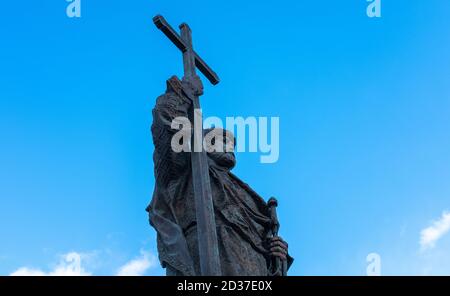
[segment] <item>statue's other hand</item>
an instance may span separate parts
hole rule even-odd
[[[287,261],[288,251],[288,245],[281,237],[277,236],[270,238],[269,245],[269,251],[271,256],[280,258],[281,260],[286,261]]]

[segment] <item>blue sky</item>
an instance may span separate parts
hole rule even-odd
[[[9,274],[23,267],[48,273],[62,266],[70,254],[79,254],[85,273],[110,275],[120,273],[124,266],[141,264],[141,274],[162,274],[153,257],[156,253],[155,234],[148,224],[145,210],[153,189],[152,143],[150,134],[151,112],[156,97],[165,90],[165,78],[183,74],[180,53],[152,24],[152,16],[161,13],[175,26],[186,20],[193,30],[195,48],[219,74],[223,82],[214,87],[205,82],[205,96],[201,99],[205,116],[278,116],[280,120],[280,160],[274,164],[260,164],[258,153],[238,153],[235,173],[266,198],[278,196],[281,234],[289,243],[291,255],[296,259],[291,271],[293,275],[366,275],[366,256],[373,251],[381,256],[382,274],[450,274],[450,221],[446,213],[450,208],[450,2],[446,0],[416,1],[382,0],[382,18],[367,18],[365,0],[337,1],[188,1],[130,1],[81,0],[82,18],[70,20],[65,13],[67,1],[43,0],[39,1],[8,1],[1,4],[0,15],[0,274]],[[421,233],[430,234],[427,247],[420,246]]]

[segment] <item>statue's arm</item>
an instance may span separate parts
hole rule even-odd
[[[158,98],[153,112],[152,135],[155,148],[154,160],[155,164],[155,168],[160,174],[168,176],[176,176],[178,172],[185,168],[189,161],[189,153],[185,152],[175,152],[171,145],[173,136],[180,130],[176,128],[172,128],[172,123],[175,118],[183,117],[187,119],[189,110],[193,102],[183,94],[181,81],[177,77],[173,77],[167,81],[167,88],[166,93]]]

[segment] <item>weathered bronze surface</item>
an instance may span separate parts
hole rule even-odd
[[[180,25],[181,37],[160,15],[154,18],[155,25],[183,52],[184,76],[182,82],[175,76],[168,80],[166,93],[159,97],[153,112],[152,134],[155,147],[154,157],[155,187],[152,200],[148,208],[150,223],[157,232],[158,253],[162,265],[170,275],[284,275],[293,260],[287,253],[287,245],[278,235],[279,224],[276,215],[274,199],[268,204],[245,183],[229,171],[235,166],[235,157],[233,152],[189,152],[174,152],[171,146],[172,137],[179,130],[171,129],[171,123],[177,117],[189,118],[193,122],[194,110],[200,108],[199,96],[203,94],[203,86],[195,72],[196,67],[214,84],[219,83],[219,78],[203,60],[193,51],[191,31],[187,24]],[[203,129],[192,132],[191,147],[203,142]],[[205,132],[217,132],[216,128]]]
[[[183,84],[178,78],[174,77],[167,82],[167,92],[158,98],[153,113],[152,135],[155,147],[154,156],[154,164],[156,182],[152,201],[148,208],[151,225],[156,229],[159,255],[162,265],[167,268],[167,275],[201,275],[200,262],[197,233],[197,218],[195,205],[190,153],[186,152],[175,153],[171,147],[171,138],[178,130],[171,129],[171,123],[174,118],[187,115],[193,102],[183,94]],[[209,172],[214,208],[221,271],[221,275],[271,275],[283,265],[273,266],[273,261],[268,244],[268,239],[275,235],[274,230],[278,231],[278,227],[273,219],[274,213],[265,201],[245,183],[229,171],[235,166],[234,152],[214,152],[208,154]],[[286,264],[290,265],[292,260],[289,256]]]

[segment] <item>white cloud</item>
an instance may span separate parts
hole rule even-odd
[[[426,228],[421,231],[420,242],[421,249],[422,251],[433,248],[438,240],[444,236],[450,229],[450,212],[445,211],[442,215],[439,220],[432,222],[432,225]]]
[[[92,274],[84,270],[81,265],[81,260],[83,255],[76,252],[72,252],[61,256],[60,261],[52,271],[46,272],[39,269],[35,269],[27,267],[22,267],[10,274],[10,276],[88,276]]]
[[[98,267],[102,268],[106,267],[101,262],[111,262],[110,258],[104,258],[101,260],[95,259],[93,265],[93,257],[97,257],[98,252],[84,253],[70,252],[59,257],[59,260],[56,265],[48,270],[40,268],[36,268],[28,266],[21,267],[10,274],[10,276],[89,276],[93,274],[91,271],[93,268],[98,271]],[[157,266],[158,266],[158,260],[152,253],[141,250],[139,256],[127,262],[119,268],[115,270],[114,274],[118,276],[138,276],[146,274],[147,271]],[[86,266],[90,266],[89,271],[86,270]],[[109,254],[108,257],[113,255]]]
[[[155,267],[157,264],[157,259],[153,255],[148,252],[141,251],[141,255],[139,257],[132,260],[128,262],[118,269],[116,276],[139,276],[144,275],[145,272],[151,268]]]
[[[28,268],[26,267],[22,267],[10,274],[10,276],[46,276],[47,274],[41,270]]]

